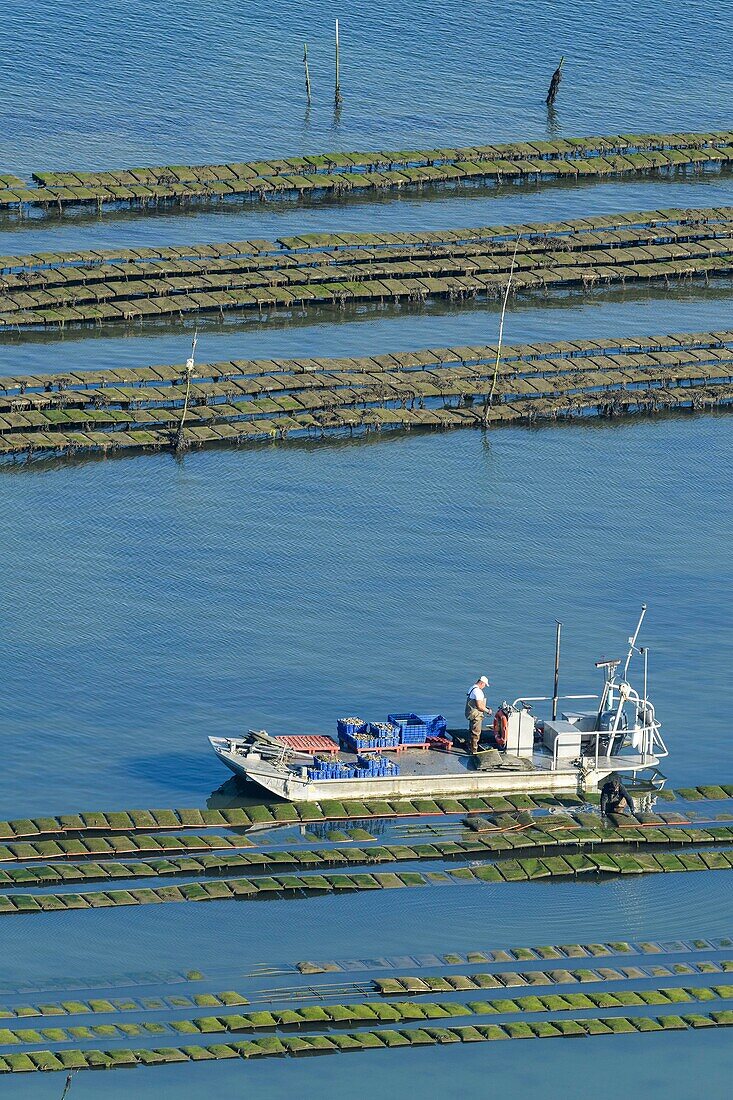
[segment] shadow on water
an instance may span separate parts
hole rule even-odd
[[[34,454],[0,459],[0,476],[33,474],[44,471],[85,467],[91,464],[140,460],[153,461],[162,459],[173,462],[182,472],[198,452],[274,452],[284,449],[309,454],[398,443],[410,436],[435,436],[437,429],[414,427],[409,429],[387,428],[366,432],[359,429],[329,429],[321,436],[287,438],[276,440],[248,440],[241,443],[222,440],[198,444],[181,453],[175,453],[172,448],[137,450],[131,448],[108,452],[80,451],[67,454]],[[488,432],[478,427],[472,428],[441,429],[442,434],[481,430],[483,447],[490,453],[492,432],[524,432],[571,431],[581,427],[585,430],[611,432],[641,419],[659,422],[730,416],[733,405],[723,405],[716,408],[702,410],[682,409],[665,409],[650,414],[634,413],[604,418],[591,413],[567,419],[543,419],[531,424],[508,423],[492,425]]]
[[[275,804],[283,801],[270,794],[255,784],[233,776],[212,792],[206,799],[206,808],[211,809],[218,809],[243,808],[253,804],[270,803]]]

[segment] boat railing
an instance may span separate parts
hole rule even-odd
[[[530,697],[524,696],[515,700],[512,705],[516,709],[519,703],[526,707],[526,703],[553,702],[553,697],[548,696],[542,697]],[[600,696],[597,694],[579,694],[575,695],[556,696],[557,702],[565,700],[577,701],[578,700],[599,700]]]
[[[560,751],[563,747],[574,748],[577,743],[577,734],[565,734],[559,733],[555,739],[553,748],[552,769],[554,771],[558,770]]]
[[[621,731],[623,736],[632,735],[639,741],[639,756],[628,758],[630,763],[632,758],[637,770],[657,763],[659,759],[668,755],[668,751],[661,736],[659,723],[655,722],[649,725]],[[586,735],[594,739],[593,751],[581,753],[585,759],[594,758],[595,767],[598,768],[600,757],[607,758],[613,756],[613,741],[619,735],[612,735],[606,751],[601,754],[600,741],[609,737],[609,731],[598,730]],[[554,741],[552,760],[552,771],[558,770],[560,755],[563,748],[571,747],[577,744],[577,736],[570,733],[559,733]],[[624,759],[618,752],[615,759],[622,760]]]
[[[638,769],[653,765],[669,754],[661,734],[661,727],[655,716],[653,704],[647,699],[642,699],[634,689],[624,684],[624,701],[635,707],[637,714],[643,715],[646,720],[643,725],[637,725],[630,729],[619,728],[618,718],[612,729],[590,731],[584,736],[594,742],[590,752],[586,749],[582,755],[586,758],[594,758],[595,767],[598,767],[600,758],[613,756],[614,743],[618,742],[618,749],[622,748],[627,737],[633,737],[638,754],[634,761]],[[520,705],[526,709],[528,704],[588,700],[598,701],[601,697],[596,694],[577,694],[554,697],[524,697],[516,699],[512,705],[515,709]],[[552,771],[558,770],[561,753],[566,758],[562,750],[576,744],[576,735],[559,733],[554,742],[552,756]],[[601,754],[601,740],[607,741],[606,750]]]

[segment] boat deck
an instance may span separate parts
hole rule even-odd
[[[429,749],[405,749],[398,753],[384,753],[399,765],[400,776],[455,775],[467,771],[475,771],[472,754],[459,747],[448,751],[437,751]],[[539,771],[548,772],[553,770],[553,758],[549,752],[536,749],[532,757],[515,766],[502,753],[502,762],[495,771]],[[598,757],[598,769],[604,771],[643,769],[650,766],[650,760],[638,754],[625,753],[621,755]],[[357,754],[341,750],[334,758],[353,765],[357,759]],[[559,770],[571,770],[571,761],[560,760]],[[481,752],[487,752],[492,747],[482,745]],[[595,756],[591,760],[595,765]]]

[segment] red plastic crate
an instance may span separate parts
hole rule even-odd
[[[284,735],[277,738],[288,747],[299,752],[308,754],[327,753],[337,754],[340,746],[329,737],[324,735]]]
[[[434,748],[438,750],[450,751],[453,747],[453,742],[448,738],[440,736],[427,737],[427,743],[430,748]]]

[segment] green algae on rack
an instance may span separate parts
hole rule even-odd
[[[401,843],[374,844],[363,848],[354,846],[248,850],[239,837],[135,838],[123,835],[90,838],[87,847],[78,841],[22,843],[0,846],[0,887],[64,886],[102,881],[148,879],[204,874],[218,877],[241,870],[258,875],[329,868],[435,860],[452,861],[478,858],[507,859],[518,851],[543,856],[555,849],[593,850],[622,845],[635,852],[650,849],[733,844],[733,826],[719,825],[703,828],[697,824],[668,826],[668,817],[639,826],[636,821],[614,828],[582,820],[588,815],[580,815],[581,819],[546,817],[517,829],[517,823],[496,826],[489,832],[460,834],[457,839],[443,840],[430,837],[427,843],[405,838]],[[704,857],[710,866],[728,867],[727,858],[720,852],[710,852]],[[657,860],[669,869],[679,868],[679,857],[662,853]],[[545,862],[535,867],[534,877],[550,877],[553,867]],[[187,848],[189,854],[179,858],[170,852]],[[135,839],[143,841],[136,850]]]
[[[513,267],[512,291],[550,293],[560,288],[643,282],[730,274],[733,251],[733,222],[730,208],[691,211],[656,211],[571,223],[552,223],[523,237],[529,227],[523,225],[427,234],[396,235],[397,245],[366,244],[364,238],[355,246],[334,235],[315,249],[300,237],[281,242],[258,242],[152,250],[129,250],[103,263],[101,253],[5,257],[0,282],[0,326],[16,328],[149,320],[200,312],[257,311],[326,304],[342,306],[357,302],[420,301],[435,298],[495,297],[501,294]],[[523,248],[514,256],[510,238],[524,240]],[[85,254],[86,262],[70,259]]]
[[[79,835],[102,832],[115,833],[197,829],[204,827],[234,828],[268,824],[305,824],[318,821],[502,812],[524,809],[545,809],[549,807],[580,807],[587,801],[597,800],[597,795],[572,796],[534,793],[534,796],[516,795],[486,798],[390,800],[361,802],[352,800],[309,803],[273,803],[221,809],[137,809],[117,811],[100,811],[0,821],[0,841]],[[685,788],[679,796],[696,800],[710,797],[719,800],[733,798],[733,784],[722,783],[713,787]],[[702,794],[703,790],[717,792],[708,796]],[[659,794],[670,796],[673,792],[663,791]]]
[[[0,914],[5,916],[76,909],[103,908],[178,902],[202,902],[226,900],[251,900],[275,896],[296,896],[306,897],[328,893],[356,892],[455,883],[512,883],[546,878],[726,870],[733,869],[733,853],[679,853],[673,863],[650,853],[636,852],[632,855],[588,854],[565,853],[561,856],[508,859],[502,862],[430,872],[369,872],[289,874],[190,882],[163,887],[118,889],[77,893],[47,894],[0,894]]]
[[[471,950],[438,955],[358,960],[299,961],[293,968],[279,968],[278,973],[298,972],[307,976],[353,972],[355,962],[357,970],[404,970],[406,965],[422,968],[440,968],[480,964],[498,964],[563,962],[570,960],[585,960],[587,965],[594,965],[591,960],[613,958],[617,959],[651,956],[658,961],[668,956],[728,951],[733,945],[731,936],[711,940],[695,939],[687,941],[618,941],[578,944],[550,944],[494,949]],[[581,979],[570,970],[550,970],[544,974],[548,982],[571,983]],[[518,975],[508,972],[513,981],[508,984],[521,985],[529,973],[542,973],[533,971]],[[721,967],[724,973],[733,970],[733,963],[722,962]],[[694,970],[670,970],[669,973],[693,973]],[[629,977],[642,978],[644,973],[630,973]],[[655,971],[652,976],[669,976]],[[705,966],[707,962],[703,961],[698,965]]]
[[[92,277],[92,269],[121,264],[146,265],[155,260],[165,269],[166,264],[177,265],[170,270],[190,270],[185,264],[211,265],[212,270],[233,260],[249,259],[255,267],[286,263],[288,252],[298,256],[337,253],[343,258],[367,259],[401,249],[406,256],[411,249],[428,246],[454,248],[484,243],[512,251],[517,236],[528,250],[547,248],[546,236],[572,248],[597,247],[605,242],[640,246],[665,229],[666,240],[694,239],[698,231],[704,234],[720,223],[717,231],[726,234],[725,224],[733,220],[733,207],[729,205],[699,208],[674,207],[596,215],[570,220],[402,232],[315,232],[265,239],[155,247],[147,246],[85,249],[0,256],[0,274],[5,276],[47,272],[52,286],[62,273],[73,282],[80,279],[74,268],[88,268],[86,278]],[[1,284],[13,287],[17,280]]]
[[[617,1034],[729,1025],[733,1014],[715,1004],[733,998],[733,987],[720,982],[733,963],[694,958],[695,952],[725,951],[731,939],[550,945],[410,958],[369,960],[366,969],[404,966],[406,961],[445,972],[414,977],[335,980],[313,987],[311,970],[298,963],[302,978],[294,986],[247,989],[254,1003],[242,992],[228,991],[140,997],[75,999],[2,1009],[0,1072],[143,1065],[317,1051],[391,1048],[410,1045],[410,1035],[417,1045],[490,1039]],[[91,1045],[102,1040],[146,1043],[111,1058]],[[693,985],[666,984],[637,990],[638,983],[683,975],[704,978]],[[472,960],[498,969],[457,975],[451,968]],[[151,1048],[151,1044],[168,1038],[198,1045]],[[567,1014],[578,1010],[595,1014],[579,1023]],[[265,973],[286,973],[279,968],[249,974],[257,984]],[[631,1017],[605,1015],[629,1009],[644,1014]],[[684,964],[672,960],[680,953],[693,958]],[[448,1001],[430,999],[438,992],[452,995]],[[31,1027],[16,1027],[16,1023],[38,1017]],[[84,1044],[73,1051],[60,1047],[73,1042]],[[684,1015],[654,1016],[659,1009]],[[520,962],[528,970],[505,969]],[[558,960],[574,969],[556,969]],[[544,969],[550,959],[555,969]]]
[[[45,1041],[57,1043],[99,1038],[118,1039],[134,1036],[171,1034],[210,1035],[214,1033],[264,1033],[293,1028],[327,1028],[338,1025],[378,1027],[387,1024],[403,1024],[421,1020],[566,1012],[592,1009],[603,1010],[627,1007],[643,1008],[706,1004],[709,1010],[711,1001],[733,999],[733,986],[669,987],[609,992],[565,992],[561,995],[533,994],[466,1002],[438,1001],[361,1000],[356,1002],[269,1009],[255,1008],[237,1013],[180,1019],[164,1022],[95,1024],[88,1019],[83,1026],[39,1027],[20,1029],[0,1028],[0,1046],[25,1046]],[[456,985],[443,980],[444,992],[474,992],[484,987],[472,981],[463,986],[456,980]],[[213,1008],[222,1008],[217,998],[211,998]]]
[[[206,1045],[135,1049],[34,1051],[0,1056],[0,1073],[130,1067],[141,1065],[157,1065],[232,1058],[280,1057],[412,1046],[439,1045],[454,1042],[474,1042],[510,1039],[567,1037],[590,1037],[600,1035],[645,1033],[733,1026],[733,1011],[722,1010],[708,1013],[632,1017],[614,1016],[517,1023],[434,1027],[427,1018],[424,1027],[417,1028],[353,1031],[340,1030],[327,1035],[274,1035],[248,1040]]]
[[[167,1012],[179,1013],[203,1009],[244,1008],[255,1010],[257,1006],[288,1002],[295,998],[300,1005],[312,1000],[324,1004],[326,999],[346,995],[359,995],[361,1003],[375,993],[385,997],[410,995],[421,997],[443,992],[493,990],[493,996],[507,991],[516,1002],[516,1011],[529,1011],[528,1005],[516,993],[517,989],[540,988],[558,988],[594,985],[629,985],[633,982],[685,975],[705,978],[712,981],[733,971],[733,960],[724,960],[719,964],[619,965],[619,958],[610,951],[603,958],[589,956],[585,969],[503,970],[465,974],[409,976],[370,979],[348,984],[294,987],[292,991],[264,988],[246,994],[234,990],[149,997],[89,997],[11,1006],[0,1005],[0,1035],[18,1036],[16,1022],[38,1019],[41,1027],[51,1025],[54,1020],[81,1017],[90,1022],[97,1016],[156,1015]],[[733,997],[730,986],[693,986],[697,1000],[711,1000],[725,995]],[[572,1006],[575,994],[565,991],[561,996]],[[14,1038],[1,1038],[0,1045],[13,1044]],[[626,990],[614,990],[613,996],[624,998]],[[615,967],[598,965],[611,959]],[[668,997],[655,1003],[669,1003],[673,997]],[[311,976],[313,970],[294,971]]]
[[[491,348],[445,349],[357,361],[317,361],[315,371],[298,360],[288,376],[286,363],[270,364],[273,374],[260,375],[261,364],[211,364],[198,370],[217,380],[192,382],[184,435],[187,445],[255,442],[269,439],[320,438],[339,433],[362,433],[395,429],[443,429],[484,427],[486,399],[493,390],[493,403],[487,411],[490,426],[593,415],[610,416],[723,406],[733,401],[733,347],[730,333],[709,334],[707,349],[698,336],[672,350],[580,356],[575,350],[521,361],[502,360],[495,384],[489,364]],[[6,396],[0,396],[0,456],[169,448],[180,424],[181,389],[162,380],[156,385],[128,385],[99,374],[97,387],[80,389],[76,378],[53,376],[6,380]],[[459,365],[438,365],[440,355],[450,361],[452,354],[465,357]],[[81,384],[89,387],[89,371]]]
[[[345,194],[450,184],[515,182],[521,180],[542,181],[558,179],[587,180],[664,171],[719,169],[733,162],[733,132],[631,134],[507,143],[460,148],[322,154],[213,165],[175,165],[90,172],[70,171],[34,171],[34,187],[13,176],[0,179],[0,209],[51,208],[61,210],[90,204],[101,210],[106,206],[124,203],[139,209],[162,203],[180,203],[198,200],[219,201],[228,197],[270,198],[290,195]]]

